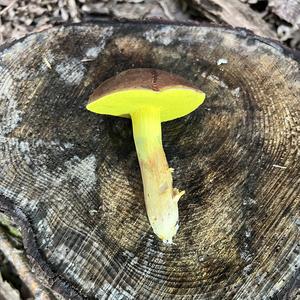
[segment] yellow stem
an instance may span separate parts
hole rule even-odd
[[[166,243],[172,243],[172,239],[176,233],[178,228],[178,200],[184,193],[172,188],[172,177],[171,173],[173,169],[169,168],[162,144],[162,136],[161,129],[160,112],[158,108],[148,106],[140,109],[131,114],[134,139],[140,167],[142,176],[144,191],[144,195],[147,213],[149,220],[155,234]]]

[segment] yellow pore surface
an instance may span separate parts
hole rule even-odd
[[[104,95],[98,99],[88,104],[87,109],[95,113],[117,116],[130,118],[130,114],[145,107],[155,107],[160,110],[161,122],[172,120],[186,115],[195,110],[198,106],[202,104],[205,98],[205,94],[199,90],[183,87],[174,87],[158,91],[155,91],[147,89],[134,89],[115,91],[109,94]]]

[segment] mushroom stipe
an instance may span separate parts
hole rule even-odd
[[[161,122],[172,120],[187,115],[196,109],[203,103],[205,96],[203,92],[180,76],[174,75],[161,70],[144,68],[146,69],[131,69],[123,72],[103,82],[90,97],[87,109],[95,113],[132,118],[133,134],[143,182],[145,203],[149,221],[155,234],[164,242],[170,244],[178,229],[179,225],[178,201],[185,192],[174,188],[172,182],[172,175],[173,169],[169,168],[162,144]]]

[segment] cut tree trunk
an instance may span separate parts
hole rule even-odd
[[[45,279],[49,287],[69,299],[234,299],[296,299],[299,269],[300,133],[300,93],[299,54],[267,39],[256,36],[246,30],[215,26],[202,26],[152,23],[108,22],[97,24],[87,24],[64,26],[35,34],[0,48],[0,208],[15,219],[21,227],[26,250],[37,273]],[[206,93],[205,103],[188,116],[163,124],[163,143],[170,165],[174,170],[174,185],[187,193],[179,203],[180,227],[172,245],[165,245],[155,237],[147,219],[143,199],[143,188],[133,140],[130,120],[92,114],[85,109],[89,96],[101,82],[128,68],[159,68],[184,77]]]

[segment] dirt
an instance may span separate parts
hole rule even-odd
[[[75,22],[94,21],[115,18],[141,19],[148,18],[156,18],[176,21],[183,21],[192,20],[198,22],[217,22],[222,23],[222,19],[217,21],[213,18],[208,17],[206,13],[202,13],[200,9],[195,8],[195,1],[183,0],[107,0],[98,1],[92,0],[0,0],[0,43],[19,38],[29,33],[46,29],[59,24]],[[300,12],[300,4],[299,0],[288,1],[286,5],[283,5],[286,0],[282,0],[281,5],[278,5],[278,0],[239,0],[246,6],[250,14],[253,10],[258,13],[260,18],[269,24],[276,37],[285,44],[293,48],[300,49],[300,15],[294,12]]]

